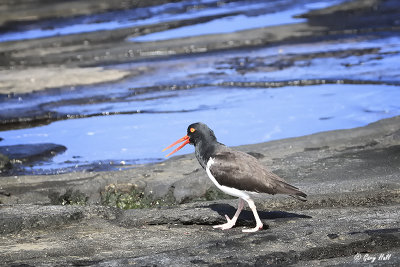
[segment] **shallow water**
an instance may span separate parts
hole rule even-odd
[[[231,1],[227,2],[203,0],[189,0],[179,2],[147,7],[83,16],[67,19],[52,19],[38,22],[34,24],[16,26],[15,28],[0,34],[0,42],[24,40],[90,32],[117,29],[183,20],[230,14],[230,17],[214,18],[209,22],[201,23],[172,30],[133,38],[132,41],[148,41],[197,35],[217,33],[225,33],[254,28],[305,21],[300,19],[294,19],[293,16],[315,9],[325,7],[343,2],[344,0],[329,1],[307,0],[296,1],[288,0],[260,1]]]
[[[152,107],[160,113],[105,116],[59,121],[43,127],[2,132],[3,145],[52,142],[66,146],[68,150],[63,154],[55,157],[52,163],[33,167],[33,169],[45,169],[57,167],[69,167],[78,168],[83,164],[90,164],[94,161],[104,164],[120,165],[122,160],[127,164],[138,164],[163,160],[161,149],[186,134],[186,128],[190,123],[199,121],[206,122],[215,132],[220,141],[230,146],[255,143],[337,129],[351,128],[365,125],[370,122],[400,114],[400,91],[398,86],[354,85],[330,84],[314,86],[289,86],[276,89],[242,88],[230,88],[206,87],[183,91],[171,98],[146,101],[145,106]],[[195,111],[189,112],[161,113],[166,110],[170,111],[177,108]],[[193,148],[188,146],[176,154],[193,153]]]
[[[56,114],[59,120],[49,124],[25,129],[2,131],[0,145],[54,143],[67,146],[66,152],[53,158],[52,162],[41,162],[25,169],[24,173],[53,173],[77,170],[110,170],[129,167],[139,164],[162,161],[166,152],[160,152],[164,147],[186,134],[186,125],[199,121],[207,123],[215,132],[219,141],[231,146],[261,142],[331,130],[358,127],[385,118],[400,115],[400,74],[398,66],[400,59],[400,37],[382,36],[370,37],[356,36],[345,40],[315,41],[311,43],[293,44],[219,52],[112,66],[108,68],[133,69],[144,69],[141,74],[115,83],[67,88],[61,88],[24,95],[1,96],[0,113],[28,114],[32,112]],[[209,8],[197,9],[192,12],[223,12],[214,6],[216,1],[207,1]],[[287,1],[272,1],[276,5],[291,7],[288,12],[296,13],[298,5]],[[244,9],[235,2],[222,6],[227,10]],[[312,5],[305,8],[324,7],[327,2],[309,1]],[[187,146],[176,155],[193,152],[193,147]],[[165,15],[166,6],[158,9],[158,16]],[[142,38],[160,38],[162,32]],[[167,36],[174,38],[182,35],[173,35],[170,29]],[[185,34],[194,25],[180,31]],[[247,19],[242,15],[236,15],[236,19]],[[254,0],[253,5],[265,4]],[[288,23],[285,16],[282,23]],[[179,12],[173,16],[184,15]]]

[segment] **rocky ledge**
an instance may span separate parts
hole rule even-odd
[[[213,229],[212,225],[222,223],[225,214],[234,215],[237,200],[231,199],[218,200],[222,195],[216,194],[205,173],[201,170],[193,155],[178,156],[159,164],[147,165],[119,172],[73,173],[50,176],[22,176],[4,177],[0,179],[0,253],[2,264],[32,266],[118,266],[122,265],[155,266],[165,266],[288,265],[306,266],[315,264],[349,266],[356,264],[369,264],[379,266],[398,266],[400,262],[400,117],[393,117],[360,128],[327,132],[301,137],[238,147],[242,151],[255,155],[264,164],[309,195],[307,203],[281,196],[260,196],[256,201],[265,229],[254,234],[242,233],[241,228],[253,226],[254,220],[249,210],[243,211],[235,228],[224,231]],[[112,203],[110,193],[128,196],[136,196],[142,209],[121,209],[104,205]]]

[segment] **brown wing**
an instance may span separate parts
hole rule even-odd
[[[214,164],[210,166],[210,171],[218,182],[222,185],[248,191],[273,194],[282,194],[297,195],[305,197],[306,195],[300,191],[295,187],[288,184],[281,178],[264,167],[259,163],[257,159],[252,156],[242,152],[234,150],[225,146],[220,148],[214,157]]]

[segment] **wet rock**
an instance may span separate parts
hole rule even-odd
[[[55,144],[47,143],[42,143],[40,144],[28,144],[20,145],[4,146],[0,146],[0,153],[6,155],[10,160],[14,161],[25,162],[44,161],[49,159],[53,157],[58,154],[65,152],[67,148],[64,146]]]
[[[6,156],[0,153],[0,173],[9,169],[13,167],[12,166],[9,158]]]

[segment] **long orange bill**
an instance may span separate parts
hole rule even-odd
[[[185,143],[183,143],[178,147],[170,153],[165,156],[166,157],[167,157],[173,154],[182,148],[191,141],[189,141],[189,135],[188,137],[187,135],[183,137],[172,144],[161,151],[164,151],[174,146],[179,143],[183,142]]]

